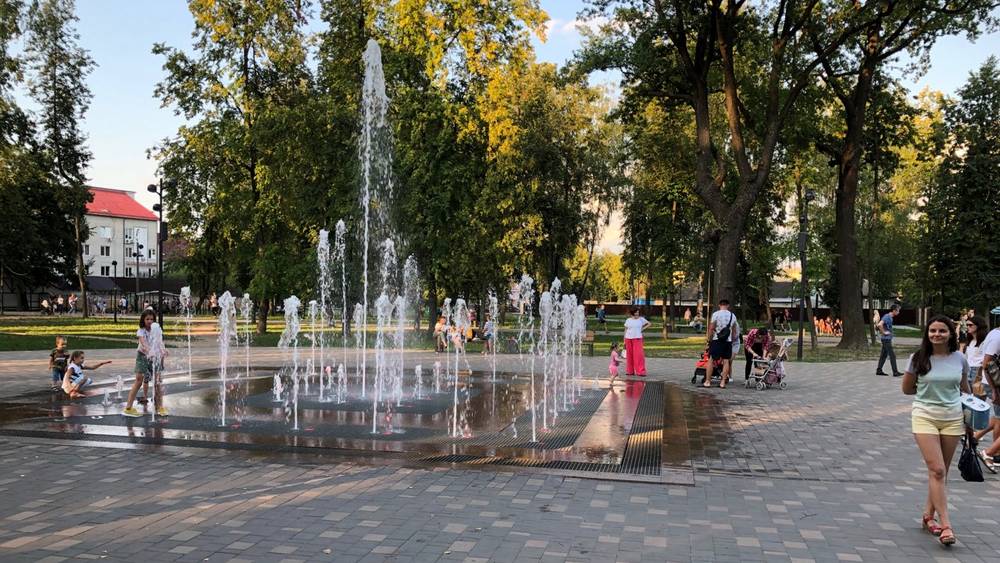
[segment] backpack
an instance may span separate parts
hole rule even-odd
[[[721,329],[717,332],[717,336],[718,340],[723,341],[731,341],[731,327],[733,320],[734,316],[731,312],[730,322],[725,327]]]

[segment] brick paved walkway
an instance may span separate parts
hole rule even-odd
[[[672,464],[693,474],[694,486],[614,482],[494,469],[412,466],[382,458],[366,460],[309,456],[262,456],[236,451],[143,447],[119,449],[81,443],[0,437],[0,561],[56,561],[75,559],[175,561],[1000,561],[1000,479],[989,475],[985,484],[964,483],[955,472],[948,488],[959,545],[946,550],[918,528],[925,489],[923,465],[908,429],[908,399],[899,393],[899,379],[874,377],[872,362],[789,365],[789,390],[749,391],[739,387],[705,390],[690,385],[691,361],[650,360],[652,377],[672,383],[676,433],[686,438]],[[0,383],[6,396],[44,380],[44,365],[29,372],[21,366],[31,358],[0,354]],[[606,360],[594,357],[586,368],[603,372]],[[414,354],[413,361],[433,362],[433,354]],[[278,359],[274,351],[261,354],[262,361]],[[210,362],[210,349],[198,362]]]

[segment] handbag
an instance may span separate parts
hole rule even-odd
[[[983,482],[984,478],[983,473],[977,453],[976,449],[978,445],[978,441],[969,433],[962,439],[963,446],[958,465],[962,477],[965,481],[972,482]]]

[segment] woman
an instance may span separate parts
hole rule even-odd
[[[625,322],[625,332],[624,337],[626,357],[626,376],[630,376],[634,375],[642,377],[646,377],[646,370],[643,349],[643,338],[642,333],[651,323],[643,317],[640,316],[640,311],[638,307],[632,307],[630,310],[630,316]]]
[[[902,392],[907,395],[915,395],[911,416],[911,428],[928,470],[928,494],[922,521],[923,529],[939,537],[940,544],[951,545],[957,541],[949,519],[946,494],[946,477],[961,435],[966,434],[960,398],[962,392],[969,392],[968,365],[963,354],[958,351],[957,332],[953,321],[945,316],[934,316],[926,326],[920,348],[911,358],[902,380]]]
[[[745,380],[748,380],[750,375],[753,361],[756,358],[763,358],[773,340],[773,338],[766,327],[751,329],[747,334],[744,340],[744,349],[746,361],[745,368]]]
[[[969,366],[968,380],[973,394],[982,399],[986,400],[992,397],[992,393],[988,378],[979,373],[983,363],[984,355],[983,345],[985,338],[989,331],[986,321],[980,316],[971,316],[966,323],[966,341],[961,346]],[[974,433],[977,442],[993,430],[994,436],[998,435],[996,426],[1000,424],[1000,420],[991,417],[990,426]],[[996,468],[993,464],[991,459],[984,459],[985,464],[991,472],[996,472]],[[980,378],[977,386],[977,377]]]

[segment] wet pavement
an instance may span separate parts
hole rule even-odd
[[[99,442],[51,437],[51,432],[0,437],[0,561],[57,561],[81,559],[176,561],[972,561],[1000,561],[1000,533],[995,500],[1000,497],[1000,479],[989,474],[985,483],[966,483],[952,472],[948,494],[959,544],[947,550],[920,529],[919,518],[926,491],[926,473],[909,430],[909,398],[900,394],[898,379],[874,377],[872,362],[790,365],[788,390],[704,389],[688,384],[693,361],[651,359],[644,389],[593,396],[592,412],[566,433],[573,445],[539,452],[627,448],[617,466],[627,463],[630,439],[659,444],[661,469],[687,480],[645,482],[592,471],[583,479],[578,471],[504,465],[487,458],[455,464],[419,461],[405,451],[347,451],[334,448],[261,446],[182,447],[165,439],[109,438],[110,427],[120,433],[124,421],[80,420],[106,434]],[[216,403],[209,390],[173,394],[178,402],[168,420],[177,417],[175,432],[216,432],[218,428],[186,428]],[[501,417],[472,421],[473,440],[502,435],[500,420],[525,414],[512,409]],[[8,395],[0,423],[22,422],[34,399]],[[600,374],[605,358],[585,359],[585,370]],[[64,424],[78,415],[60,411],[44,424]],[[84,416],[98,416],[98,397],[88,400]],[[279,435],[274,426],[244,434]],[[0,382],[8,382],[3,359],[0,355]],[[435,355],[414,355],[413,361],[432,362]],[[474,369],[482,370],[486,361],[470,357]],[[342,410],[336,416],[358,416],[359,411]],[[420,426],[440,434],[437,422]],[[488,401],[488,389],[472,400]],[[620,420],[621,427],[594,421]],[[261,407],[247,400],[248,413]],[[658,401],[660,421],[651,412]],[[411,441],[435,443],[432,436]]]

